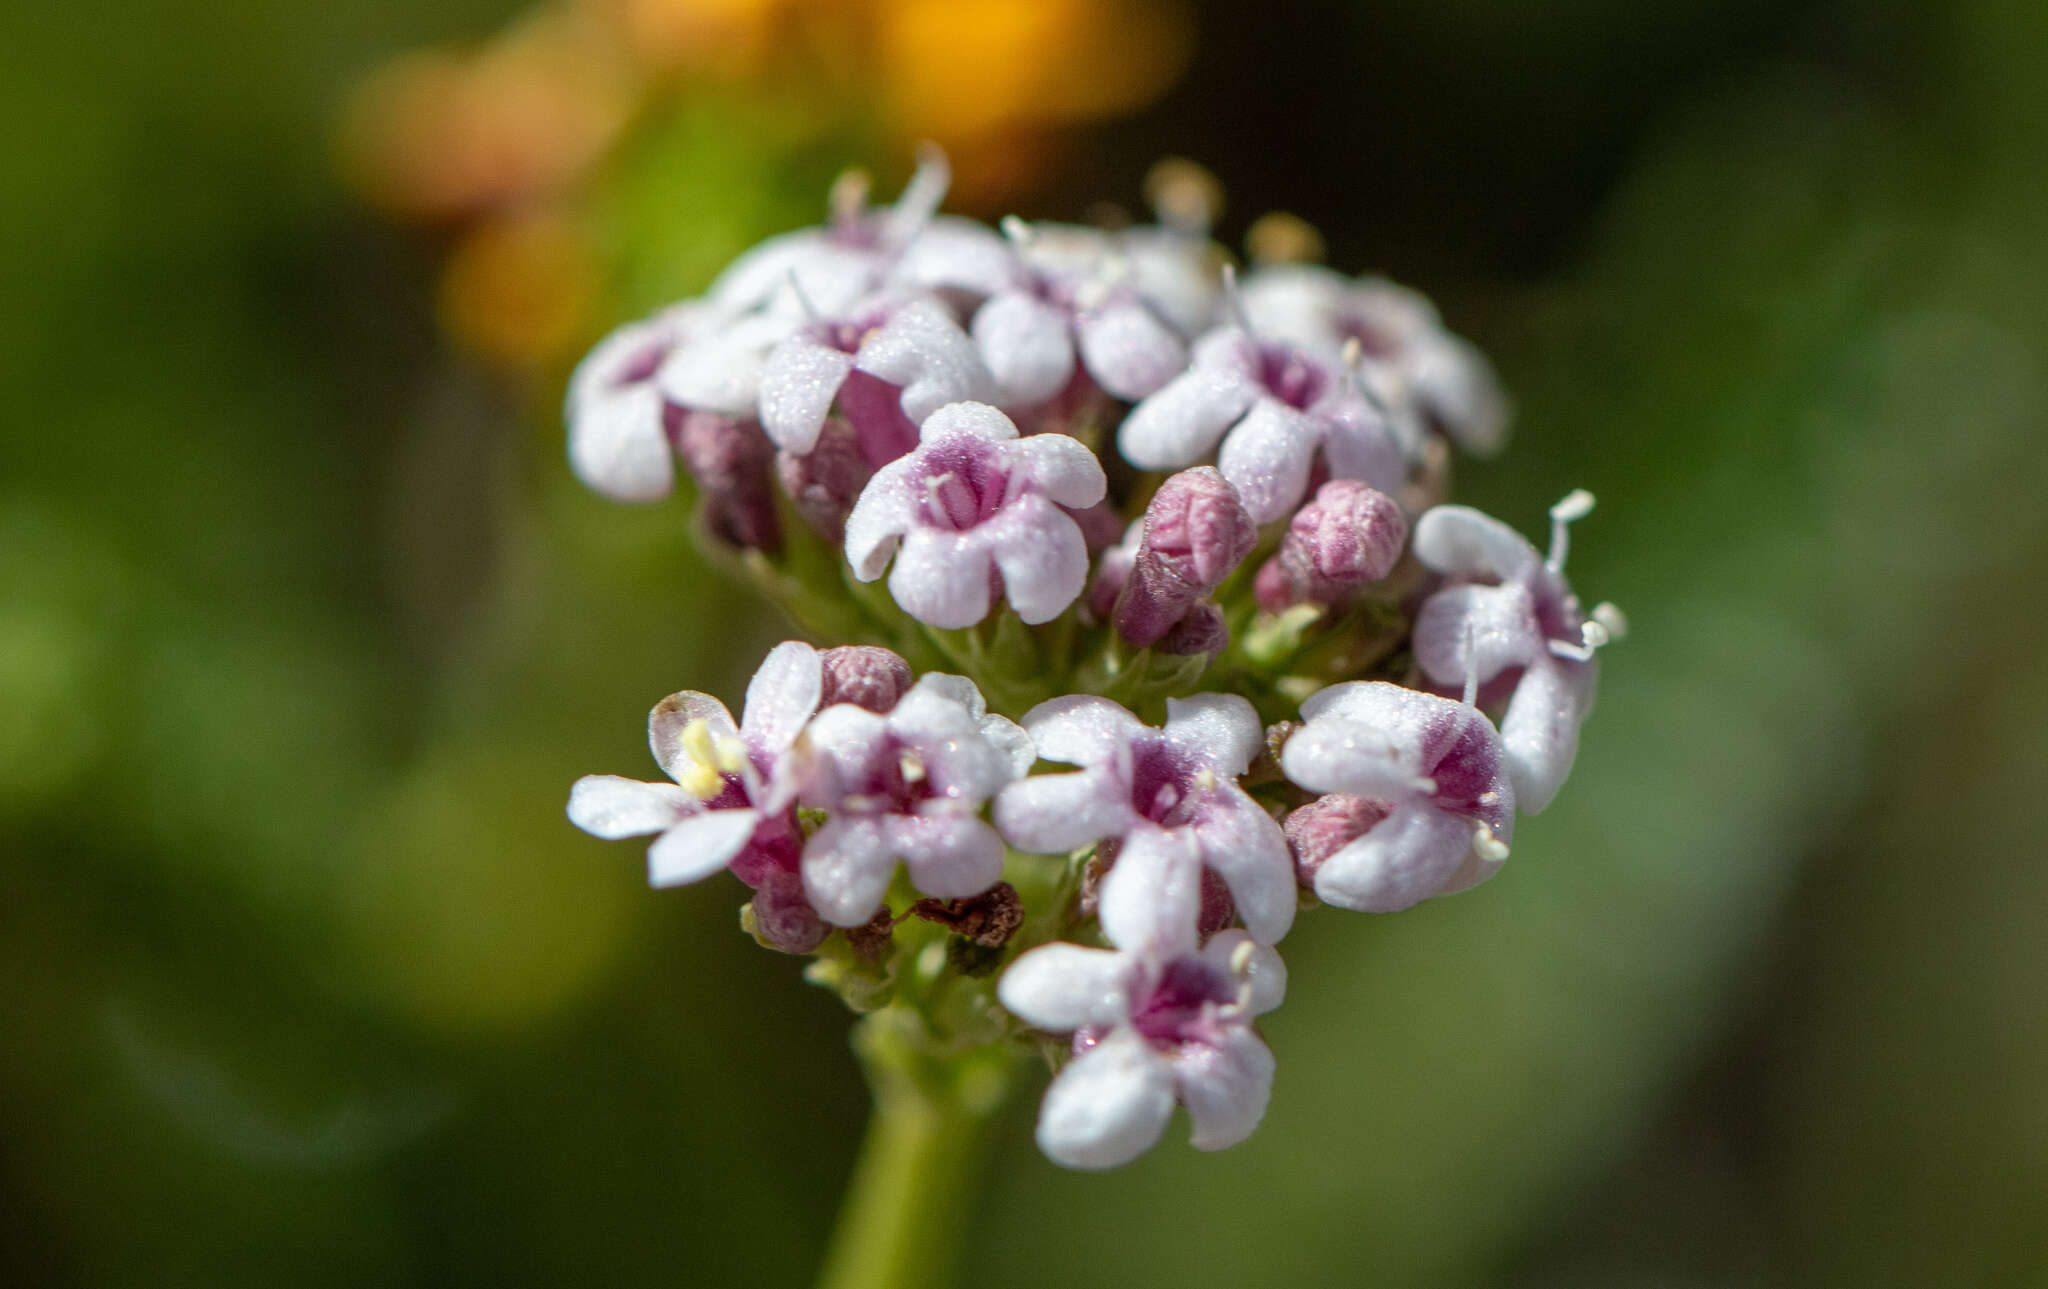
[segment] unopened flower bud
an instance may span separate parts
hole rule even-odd
[[[1213,603],[1204,601],[1194,604],[1180,620],[1153,646],[1161,653],[1178,656],[1213,655],[1221,653],[1228,644],[1229,632],[1221,609]]]
[[[784,451],[777,453],[776,472],[781,486],[800,516],[821,536],[834,545],[842,543],[845,519],[872,473],[858,434],[850,424],[836,417],[826,421],[813,448],[802,455]]]
[[[1312,501],[1297,511],[1275,557],[1261,570],[1253,588],[1262,607],[1273,613],[1299,602],[1336,603],[1353,590],[1385,577],[1398,561],[1408,536],[1408,524],[1393,499],[1365,484],[1352,480],[1332,480],[1321,485]]]
[[[1283,822],[1283,830],[1294,858],[1299,885],[1312,889],[1316,873],[1327,859],[1363,835],[1388,815],[1390,809],[1386,803],[1355,795],[1331,793],[1291,812]]]
[[[777,873],[757,890],[751,903],[751,930],[764,945],[789,954],[814,953],[831,931],[805,897],[801,878],[794,873]]]
[[[1119,636],[1136,647],[1150,647],[1174,630],[1196,603],[1216,588],[1252,550],[1257,540],[1256,527],[1233,486],[1213,467],[1199,467],[1179,472],[1166,480],[1147,507],[1140,546],[1114,613]]]
[[[821,707],[842,703],[850,703],[878,714],[887,714],[911,687],[913,674],[907,662],[891,650],[873,646],[844,646],[824,650],[820,656],[823,672]]]
[[[775,449],[757,425],[710,413],[672,408],[670,431],[681,459],[699,486],[706,524],[713,535],[723,542],[744,549],[778,550],[780,533],[770,481]]]

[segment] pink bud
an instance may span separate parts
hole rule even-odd
[[[1159,652],[1176,656],[1213,655],[1221,653],[1228,644],[1229,632],[1221,609],[1213,603],[1204,601],[1194,604],[1184,615],[1154,646]]]
[[[1262,606],[1272,611],[1303,601],[1335,604],[1353,590],[1387,576],[1399,559],[1408,536],[1408,525],[1397,504],[1387,495],[1355,480],[1332,480],[1319,487],[1314,499],[1296,513],[1276,555],[1256,578],[1255,591]]]
[[[779,550],[780,532],[769,478],[775,449],[757,424],[672,406],[664,413],[678,454],[698,485],[706,524],[716,538],[740,549]]]
[[[1181,623],[1191,608],[1231,574],[1256,545],[1257,529],[1232,486],[1214,467],[1196,467],[1167,478],[1146,509],[1141,544],[1113,614],[1117,631],[1127,643],[1140,647],[1153,646]]]
[[[1215,468],[1205,466],[1181,471],[1166,480],[1152,499],[1145,514],[1140,560],[1149,552],[1154,562],[1200,594],[1210,593],[1238,566],[1257,544],[1257,529],[1234,488]]]
[[[777,873],[756,891],[751,904],[755,928],[761,940],[784,953],[807,954],[817,950],[831,930],[816,913],[805,897],[801,878],[794,873]]]
[[[840,703],[850,703],[878,714],[888,714],[912,685],[912,671],[905,659],[885,648],[870,646],[843,646],[824,650],[820,656],[823,669],[822,707]]]
[[[812,451],[799,455],[785,451],[777,454],[776,471],[781,486],[799,514],[818,534],[836,546],[842,542],[846,517],[872,473],[856,430],[837,417],[827,420]]]
[[[1355,795],[1332,793],[1290,812],[1283,824],[1283,830],[1295,860],[1298,883],[1304,887],[1313,887],[1316,872],[1327,859],[1363,835],[1391,812],[1386,803]]]

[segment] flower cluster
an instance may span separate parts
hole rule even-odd
[[[647,835],[653,884],[692,883],[727,869],[755,891],[741,921],[767,947],[816,957],[809,973],[859,1010],[898,1009],[932,1054],[1036,1040],[1057,1067],[1037,1135],[1048,1157],[1078,1169],[1124,1164],[1157,1142],[1178,1104],[1203,1150],[1242,1141],[1264,1114],[1275,1064],[1254,1023],[1286,990],[1277,946],[1305,906],[1388,913],[1483,882],[1507,859],[1517,815],[1541,811],[1567,776],[1594,692],[1598,649],[1622,631],[1611,605],[1583,611],[1564,574],[1568,525],[1592,506],[1580,492],[1554,506],[1547,553],[1496,519],[1446,501],[1451,447],[1491,452],[1505,433],[1506,404],[1485,361],[1410,290],[1306,265],[1260,265],[1239,278],[1203,231],[1181,222],[1111,231],[1009,221],[999,230],[938,214],[945,165],[930,155],[894,207],[869,208],[858,186],[841,187],[828,225],[776,237],[737,261],[703,296],[624,328],[589,355],[569,389],[570,462],[591,488],[621,501],[652,501],[674,489],[677,460],[695,482],[702,532],[812,633],[840,645],[779,644],[754,676],[739,723],[709,695],[679,692],[653,709],[649,738],[668,783],[590,776],[572,790],[570,818],[601,838]]]

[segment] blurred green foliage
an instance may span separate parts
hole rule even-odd
[[[1061,1174],[1033,1153],[1019,1106],[981,1223],[945,1250],[980,1284],[2048,1284],[2047,879],[2033,854],[2048,668],[2030,592],[2048,573],[2048,208],[2039,200],[2048,10],[2027,2],[1574,4],[1274,8],[1256,32],[1215,4],[1184,87],[1143,119],[1100,131],[1038,214],[1128,194],[1154,151],[1193,152],[1231,183],[1237,224],[1280,204],[1322,223],[1342,262],[1412,278],[1498,356],[1524,411],[1515,448],[1463,482],[1464,496],[1527,528],[1571,485],[1602,497],[1573,547],[1577,585],[1630,611],[1573,782],[1490,886],[1395,919],[1312,917],[1290,941],[1294,996],[1266,1027],[1282,1067],[1269,1123],[1223,1157],[1171,1147],[1110,1178]],[[355,213],[331,180],[325,130],[351,74],[390,49],[499,22],[501,5],[87,3],[17,23],[0,212],[0,377],[11,416],[0,462],[0,1188],[0,1278],[11,1284],[803,1284],[821,1247],[866,1102],[835,1003],[736,929],[737,888],[648,893],[633,858],[568,830],[559,806],[576,774],[644,771],[640,714],[681,685],[732,694],[776,625],[693,560],[681,508],[609,508],[568,480],[547,395],[507,389],[441,354],[428,323],[427,251]],[[835,146],[735,98],[650,135],[598,190],[627,309],[691,288],[749,239],[813,217]]]

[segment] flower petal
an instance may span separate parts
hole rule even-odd
[[[1333,478],[1357,480],[1391,496],[1398,496],[1406,479],[1406,463],[1402,440],[1391,419],[1363,397],[1353,394],[1341,395],[1316,410],[1324,422],[1322,442],[1323,456]]]
[[[1167,739],[1190,750],[1219,775],[1240,777],[1265,746],[1264,728],[1252,704],[1240,695],[1207,693],[1183,699],[1167,698],[1168,719],[1163,731]]]
[[[571,822],[591,835],[610,840],[665,831],[699,806],[697,800],[675,784],[642,782],[612,775],[591,775],[578,780],[573,786],[566,811]]]
[[[1238,371],[1210,366],[1195,366],[1138,403],[1118,430],[1118,449],[1130,464],[1146,470],[1171,470],[1194,464],[1207,455],[1229,427],[1242,418],[1254,399],[1256,388]]]
[[[1008,446],[1004,455],[1010,469],[1026,476],[1037,490],[1061,506],[1080,509],[1095,505],[1104,499],[1107,489],[1106,476],[1098,458],[1087,446],[1064,434],[1048,433],[1030,436]]]
[[[921,442],[928,443],[948,435],[967,434],[994,441],[1014,440],[1020,436],[1014,421],[998,409],[978,401],[966,401],[939,408],[922,420],[920,431]]]
[[[1120,1027],[1068,1064],[1049,1086],[1037,1121],[1036,1140],[1048,1158],[1071,1169],[1101,1170],[1120,1166],[1138,1157],[1157,1143],[1173,1110],[1175,1095],[1172,1067],[1133,1030]]]
[[[1233,784],[1212,793],[1192,828],[1204,863],[1224,880],[1245,926],[1256,941],[1267,946],[1279,942],[1291,927],[1298,904],[1293,863],[1279,824],[1255,801]]]
[[[1134,820],[1125,785],[1103,769],[1031,776],[1010,784],[996,797],[993,814],[998,827],[1011,844],[1028,853],[1060,855],[1107,837],[1121,835]]]
[[[922,894],[944,899],[963,898],[981,894],[1001,879],[1005,849],[995,830],[973,814],[950,812],[890,817],[886,825],[895,853],[905,862],[913,883]]]
[[[784,641],[769,652],[749,683],[739,730],[750,749],[776,756],[787,749],[819,706],[823,691],[823,664],[816,649],[802,641]]]
[[[1401,911],[1441,892],[1472,851],[1476,825],[1473,820],[1436,808],[1426,800],[1402,804],[1363,835],[1325,860],[1315,875],[1316,895],[1332,905],[1358,911],[1380,913]]]
[[[1112,700],[1094,695],[1067,695],[1043,702],[1026,713],[1021,723],[1032,739],[1040,757],[1051,761],[1087,766],[1110,763],[1132,738],[1148,729],[1133,714]]]
[[[797,454],[809,453],[815,446],[826,417],[846,377],[854,368],[854,356],[800,333],[782,340],[770,354],[760,381],[758,407],[762,428],[780,449]]]
[[[1538,813],[1548,805],[1567,776],[1576,757],[1580,726],[1590,709],[1597,672],[1597,662],[1579,663],[1545,655],[1530,665],[1518,681],[1500,727],[1505,762],[1519,809],[1528,814]]]
[[[1248,933],[1238,928],[1227,928],[1212,935],[1199,955],[1214,966],[1227,972],[1234,971],[1234,959],[1242,946],[1251,946],[1244,968],[1251,990],[1248,1009],[1253,1016],[1262,1015],[1277,1009],[1284,1000],[1288,976],[1286,966],[1275,949],[1257,945]]]
[[[991,603],[990,560],[985,541],[978,532],[954,533],[915,527],[905,535],[889,577],[888,587],[897,604],[909,615],[929,625],[949,629],[970,627],[986,617]],[[850,551],[853,525],[849,517],[848,530]]]
[[[707,810],[683,820],[662,834],[648,849],[649,883],[654,887],[665,887],[696,882],[726,868],[750,840],[759,821],[758,811],[750,809]]]
[[[1245,416],[1229,432],[1219,453],[1218,469],[1238,491],[1244,506],[1256,522],[1267,523],[1283,517],[1300,502],[1306,490],[1314,455],[1322,436],[1322,428],[1315,418],[1268,396],[1254,400]]]
[[[1126,297],[1080,315],[1075,328],[1083,363],[1097,384],[1115,397],[1135,402],[1159,390],[1187,367],[1188,352],[1178,333],[1140,300]]]
[[[1410,544],[1417,559],[1433,570],[1448,575],[1507,581],[1542,561],[1534,546],[1508,525],[1471,507],[1443,505],[1432,508],[1417,519]]]
[[[1016,289],[992,296],[974,315],[971,330],[975,345],[996,382],[1001,404],[1012,407],[1030,407],[1045,402],[1061,391],[1071,378],[1076,355],[1068,317],[1026,290]]]
[[[696,762],[682,745],[682,735],[693,721],[704,720],[714,739],[721,737],[738,738],[739,731],[724,704],[712,696],[695,691],[682,691],[664,698],[649,714],[649,744],[654,758],[663,771],[678,782],[696,768]]]
[[[1430,595],[1419,611],[1413,631],[1414,653],[1425,674],[1438,684],[1460,686],[1470,677],[1483,685],[1508,667],[1523,665],[1548,652],[1527,585],[1518,581],[1498,586],[1467,584],[1449,587]]]
[[[1075,520],[1042,496],[1031,494],[1018,499],[987,525],[989,549],[1002,576],[1006,599],[1023,622],[1034,625],[1056,618],[1079,597],[1086,584],[1089,564],[1085,540]]]
[[[960,401],[987,401],[995,396],[995,385],[972,342],[940,304],[930,299],[915,299],[894,309],[886,323],[861,344],[855,365],[860,370],[902,388],[901,403],[905,416],[919,424],[938,408]]]
[[[998,983],[998,997],[1004,1007],[1028,1023],[1051,1032],[1067,1032],[1093,1025],[1111,1025],[1125,1018],[1129,1009],[1128,984],[1132,968],[1131,959],[1114,951],[1053,942],[1025,952],[1004,972]]]
[[[649,382],[597,393],[570,405],[568,455],[572,470],[585,485],[609,499],[626,502],[651,502],[667,497],[674,487],[675,461],[663,428],[663,401],[659,391]]]
[[[1180,1099],[1187,1107],[1194,1125],[1190,1144],[1201,1150],[1219,1150],[1248,1139],[1261,1120],[1269,1102],[1276,1061],[1262,1040],[1247,1028],[1234,1028],[1213,1044],[1191,1044],[1184,1047],[1174,1061],[1175,1080]]]
[[[845,520],[844,552],[855,577],[869,583],[882,575],[898,545],[898,539],[916,523],[920,499],[915,482],[916,462],[906,456],[881,467],[868,481]]]
[[[896,865],[880,820],[854,817],[840,816],[831,817],[806,843],[800,864],[807,898],[825,920],[843,927],[860,926],[872,918],[885,896]]]
[[[1127,833],[1115,863],[1103,880],[1097,914],[1106,938],[1126,952],[1172,957],[1195,950],[1197,943],[1196,920],[1200,902],[1201,860],[1194,840],[1185,830],[1166,830],[1145,823]]]

